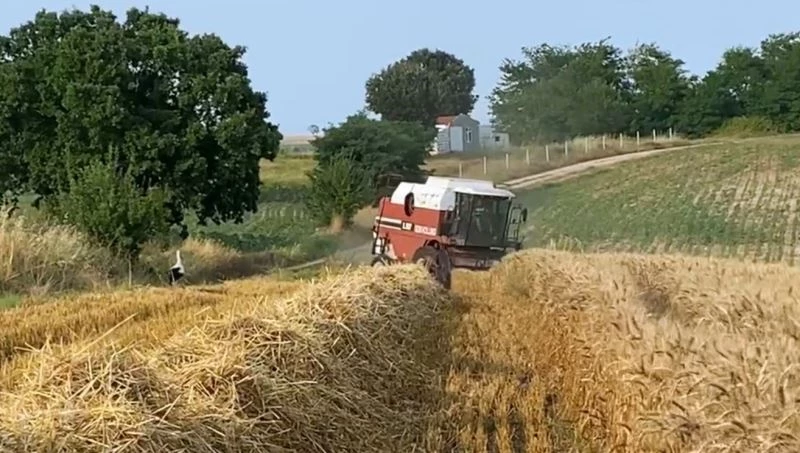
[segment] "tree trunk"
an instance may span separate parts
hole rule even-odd
[[[345,220],[343,216],[339,214],[334,214],[331,219],[330,226],[330,232],[336,234],[342,232],[344,228],[345,224]]]

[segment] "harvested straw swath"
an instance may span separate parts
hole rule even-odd
[[[448,295],[414,265],[382,269],[364,269],[326,278],[281,301],[251,296],[237,305],[237,311],[174,335],[159,347],[80,340],[62,347],[46,346],[18,363],[9,392],[0,395],[0,450],[21,452],[66,451],[182,451],[203,452],[300,451],[410,451],[420,444],[429,419],[427,410],[439,397],[437,352],[443,332],[439,315]]]

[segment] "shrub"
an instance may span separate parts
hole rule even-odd
[[[429,153],[430,146],[436,135],[436,130],[411,122],[376,120],[368,118],[362,113],[348,117],[346,121],[337,126],[333,126],[325,130],[325,135],[311,142],[315,149],[315,158],[320,165],[330,164],[331,160],[344,153],[349,154],[349,159],[362,165],[370,171],[374,181],[388,173],[401,175],[405,180],[421,180],[426,174],[422,168]]]
[[[59,220],[75,226],[104,246],[131,259],[138,258],[142,245],[151,240],[165,238],[168,233],[169,225],[167,221],[168,212],[165,207],[166,196],[162,190],[152,189],[142,193],[129,172],[122,173],[116,170],[112,164],[105,164],[97,161],[90,164],[71,178],[68,191],[60,194],[50,206],[50,210]]]
[[[352,223],[352,218],[359,209],[369,204],[373,195],[372,172],[353,159],[350,150],[343,149],[341,153],[331,157],[327,162],[321,162],[308,174],[311,182],[306,203],[314,219],[320,223],[329,225],[332,232],[336,233]]]
[[[720,137],[736,137],[741,138],[762,136],[777,133],[778,130],[774,123],[768,118],[760,116],[743,116],[730,119],[724,122],[721,127],[717,129],[713,135]]]

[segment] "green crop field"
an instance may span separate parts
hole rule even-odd
[[[734,144],[717,145],[676,152],[625,164],[578,178],[540,187],[520,193],[520,201],[530,209],[526,247],[550,247],[590,251],[605,250],[640,251],[654,253],[667,252],[740,257],[756,261],[795,263],[799,255],[797,207],[800,190],[800,141],[796,138],[781,138]]]
[[[335,238],[317,233],[316,228],[305,209],[304,201],[307,184],[306,172],[313,167],[314,162],[311,158],[280,156],[273,162],[262,161],[261,170],[262,188],[257,212],[246,215],[243,222],[238,224],[232,222],[219,225],[200,226],[193,222],[189,225],[193,236],[210,238],[243,252],[254,252],[266,250],[293,249],[297,255],[306,259],[312,259],[327,255],[336,249]]]

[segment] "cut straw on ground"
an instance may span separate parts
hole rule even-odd
[[[413,267],[379,272],[364,270],[324,280],[284,300],[248,296],[233,312],[176,333],[160,347],[115,344],[87,339],[63,347],[47,346],[16,361],[7,392],[0,396],[0,448],[6,451],[238,451],[411,451],[421,442],[427,422],[429,402],[437,399],[436,359],[443,333],[437,324],[447,294],[432,283],[420,268]]]

